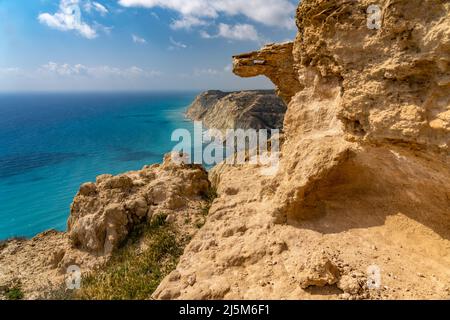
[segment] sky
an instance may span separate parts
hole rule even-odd
[[[267,43],[292,40],[296,33],[294,15],[298,0],[78,0],[0,0],[0,91],[55,91],[202,90],[211,89],[232,90],[273,88],[272,84],[265,78],[242,79],[231,74],[232,55],[256,50]]]

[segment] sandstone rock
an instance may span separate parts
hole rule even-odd
[[[202,121],[204,125],[208,128],[220,130],[223,134],[228,129],[281,129],[283,124],[284,115],[286,111],[286,104],[272,91],[261,91],[224,92],[220,91],[208,91],[199,95],[187,110],[186,115],[191,119],[197,121]]]
[[[350,294],[351,295],[356,295],[362,291],[365,283],[364,278],[360,277],[357,277],[350,274],[348,274],[340,277],[339,281],[337,283],[337,287],[346,293]]]
[[[87,196],[95,195],[96,191],[96,187],[94,183],[86,183],[81,186],[79,191],[80,195]]]
[[[199,166],[172,163],[171,155],[167,155],[162,165],[147,167],[140,171],[123,174],[116,176],[105,175],[98,177],[96,184],[84,184],[72,203],[71,212],[68,223],[68,234],[74,246],[98,254],[110,254],[127,236],[134,226],[152,218],[154,212],[171,212],[187,206],[194,201],[198,201],[199,197],[209,189],[209,183],[207,179],[207,173]],[[93,194],[91,190],[97,190]]]
[[[75,265],[82,266],[83,271],[92,270],[105,262],[104,258],[84,252],[78,250],[71,247],[67,234],[51,230],[40,234],[32,239],[20,241],[7,241],[5,244],[5,250],[0,251],[0,287],[10,288],[13,283],[20,283],[20,287],[25,299],[43,299],[47,298],[51,291],[60,289],[63,283],[68,265]],[[0,291],[0,301],[3,295]],[[15,250],[9,250],[10,247]]]
[[[191,235],[198,231],[197,227],[184,224],[185,217],[197,217],[205,203],[203,196],[210,186],[206,171],[199,166],[173,163],[171,155],[167,155],[161,165],[146,166],[141,171],[129,172],[118,176],[104,175],[97,177],[96,182],[83,184],[73,202],[68,223],[68,232],[47,231],[29,240],[23,239],[15,239],[2,243],[0,250],[0,287],[8,287],[16,278],[20,283],[26,299],[46,299],[52,291],[62,289],[68,266],[81,267],[82,275],[103,265],[117,246],[124,241],[135,226],[145,222],[160,214],[167,214],[168,222],[182,228],[185,235]],[[174,298],[181,294],[175,290],[161,296]],[[172,279],[178,278],[174,271]],[[155,203],[158,196],[160,201]]]
[[[322,287],[328,285],[332,285],[338,282],[340,274],[338,268],[331,262],[329,257],[325,254],[317,254],[310,257],[303,269],[299,275],[300,286],[305,289],[311,286],[315,286]]]
[[[300,83],[294,69],[294,58],[292,53],[293,45],[292,41],[281,44],[271,44],[266,46],[259,51],[238,55],[233,57],[233,72],[242,77],[253,77],[261,75],[267,76],[277,87],[277,92],[287,105],[293,96],[300,90]]]
[[[147,200],[143,197],[137,197],[139,198],[132,200],[128,200],[130,201],[126,202],[126,206],[127,210],[134,211],[138,217],[143,217],[147,215],[148,211],[148,205]]]
[[[124,175],[120,175],[118,176],[112,177],[109,179],[104,181],[102,186],[106,189],[125,189],[123,190],[130,189],[133,185],[133,180],[128,176]]]
[[[182,285],[161,283],[159,291],[169,287],[180,292],[179,299],[211,298],[211,281],[232,284],[225,299],[339,299],[343,294],[333,286],[317,287],[302,291],[298,281],[299,265],[311,265],[311,252],[336,251],[346,262],[339,280],[332,260],[321,260],[302,275],[303,285],[336,284],[351,299],[368,298],[367,292],[361,283],[368,267],[375,264],[385,273],[395,274],[398,278],[382,277],[383,285],[393,290],[370,290],[371,298],[397,299],[414,298],[442,299],[448,296],[444,283],[450,282],[448,267],[450,263],[450,204],[446,186],[450,186],[450,171],[448,118],[450,95],[448,84],[450,72],[450,2],[437,0],[382,0],[377,3],[382,11],[382,27],[378,30],[369,29],[367,10],[372,1],[302,0],[297,11],[298,35],[293,43],[266,46],[259,51],[233,57],[234,71],[239,76],[267,75],[277,87],[277,92],[288,105],[284,123],[284,139],[278,171],[272,176],[262,175],[260,169],[251,165],[231,166],[222,163],[211,171],[210,176],[219,194],[211,209],[206,223],[186,249],[177,268],[185,274],[196,274],[196,283],[191,287],[180,289]],[[428,278],[435,274],[442,280],[436,284],[417,277],[418,270]],[[277,251],[272,244],[275,239],[287,245]],[[202,243],[212,240],[215,246],[203,248]],[[231,231],[246,225],[245,233]],[[377,247],[376,256],[368,243]],[[229,194],[232,189],[240,190],[238,194]]]
[[[206,223],[186,248],[175,271],[164,279],[153,295],[154,299],[358,299],[363,298],[406,299],[448,299],[450,252],[450,228],[449,197],[450,175],[448,145],[449,141],[450,3],[438,0],[380,0],[378,4],[382,10],[382,27],[379,31],[367,28],[367,9],[371,1],[302,0],[297,12],[298,35],[294,42],[267,46],[260,51],[234,57],[234,72],[245,77],[265,74],[275,83],[278,93],[288,105],[284,121],[285,142],[282,148],[279,169],[273,176],[262,175],[260,169],[250,165],[232,166],[220,164],[210,174],[219,195],[212,205]],[[115,177],[108,175],[98,177],[94,186],[83,187],[74,201],[69,225],[70,243],[67,234],[50,234],[32,241],[10,241],[0,253],[0,285],[20,276],[27,289],[42,284],[43,279],[56,279],[57,269],[49,269],[49,255],[56,263],[62,254],[54,248],[63,248],[65,253],[57,268],[88,260],[94,255],[71,248],[71,243],[97,254],[109,253],[135,224],[147,217],[137,214],[144,198],[148,206],[147,218],[168,211],[182,199],[193,201],[208,184],[202,169],[173,162],[168,155],[162,165],[149,166],[140,171]],[[386,275],[395,273],[396,277],[383,276],[380,290],[372,289],[369,297],[364,284],[367,268],[375,264]],[[216,104],[216,93],[202,101],[207,109]],[[335,261],[336,257],[311,252],[336,252],[346,265]],[[433,278],[434,274],[440,281],[422,281]],[[202,108],[198,108],[195,114],[202,114]],[[370,245],[376,246],[376,257]]]

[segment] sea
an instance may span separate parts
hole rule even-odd
[[[170,152],[177,142],[171,140],[172,132],[177,129],[193,130],[193,123],[185,118],[184,113],[187,107],[199,92],[118,93],[0,93],[0,240],[16,237],[32,237],[39,233],[49,229],[66,230],[66,222],[70,212],[70,205],[81,184],[95,179],[99,174],[117,174],[132,170],[137,170],[148,164],[160,163],[165,153]]]

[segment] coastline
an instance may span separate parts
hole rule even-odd
[[[122,95],[118,93],[111,98],[105,93],[100,93],[101,100],[96,93],[90,93],[86,103],[82,102],[84,94],[71,94],[72,100],[79,100],[83,104],[100,105],[99,111],[92,110],[88,107],[83,107],[79,113],[81,118],[75,120],[81,124],[67,126],[57,118],[50,125],[47,141],[54,144],[54,148],[41,147],[33,141],[34,146],[27,139],[18,137],[3,141],[6,146],[24,145],[16,151],[4,151],[17,155],[17,161],[11,162],[11,169],[8,176],[0,179],[0,191],[2,195],[2,202],[0,206],[3,215],[0,230],[2,241],[16,237],[29,239],[49,229],[66,230],[66,222],[71,203],[80,185],[104,173],[117,174],[142,167],[148,164],[160,163],[164,155],[171,150],[170,131],[183,126],[190,129],[191,125],[184,116],[184,112],[195,96],[196,92],[181,92],[174,104],[175,108],[170,106],[171,102],[163,103],[164,109],[160,113],[159,119],[163,124],[162,131],[155,126],[153,117],[152,104],[153,94],[140,93],[136,96],[129,93],[125,96],[133,98],[120,102]],[[38,101],[43,101],[41,109],[45,112],[45,101],[49,101],[54,114],[63,115],[62,110],[55,105],[61,95],[65,97],[70,94],[49,95],[41,92],[33,108],[39,107]],[[50,134],[50,130],[59,130],[62,137],[67,136],[67,148]],[[87,148],[83,156],[70,158],[65,156],[74,150],[82,150]],[[32,134],[37,136],[37,129],[28,134],[24,126],[22,136],[27,137]],[[4,133],[2,137],[9,137],[9,126],[5,125],[2,129]],[[102,107],[103,101],[112,103],[110,108]],[[26,160],[19,160],[28,154],[37,154]],[[96,143],[89,131],[101,138]],[[106,136],[104,132],[112,132],[113,141]],[[35,152],[36,148],[50,150],[43,152]],[[166,93],[157,93],[157,97],[166,95]],[[8,103],[3,103],[3,109],[8,107]],[[41,216],[50,222],[41,221]],[[124,103],[130,107],[120,107]],[[78,108],[74,102],[72,108]],[[150,106],[146,101],[150,98]],[[151,139],[155,134],[157,139]],[[52,184],[47,187],[47,181]],[[152,147],[156,142],[157,148]],[[99,149],[97,143],[102,144]],[[127,132],[129,126],[131,131]],[[114,147],[112,143],[119,146]],[[30,148],[25,147],[30,144]]]

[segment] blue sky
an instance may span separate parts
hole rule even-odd
[[[265,78],[239,79],[231,73],[231,55],[259,49],[264,43],[285,41],[296,36],[294,17],[297,0],[76,0],[0,0],[0,91],[137,90],[187,90],[220,89],[225,90],[263,88],[273,87]]]

